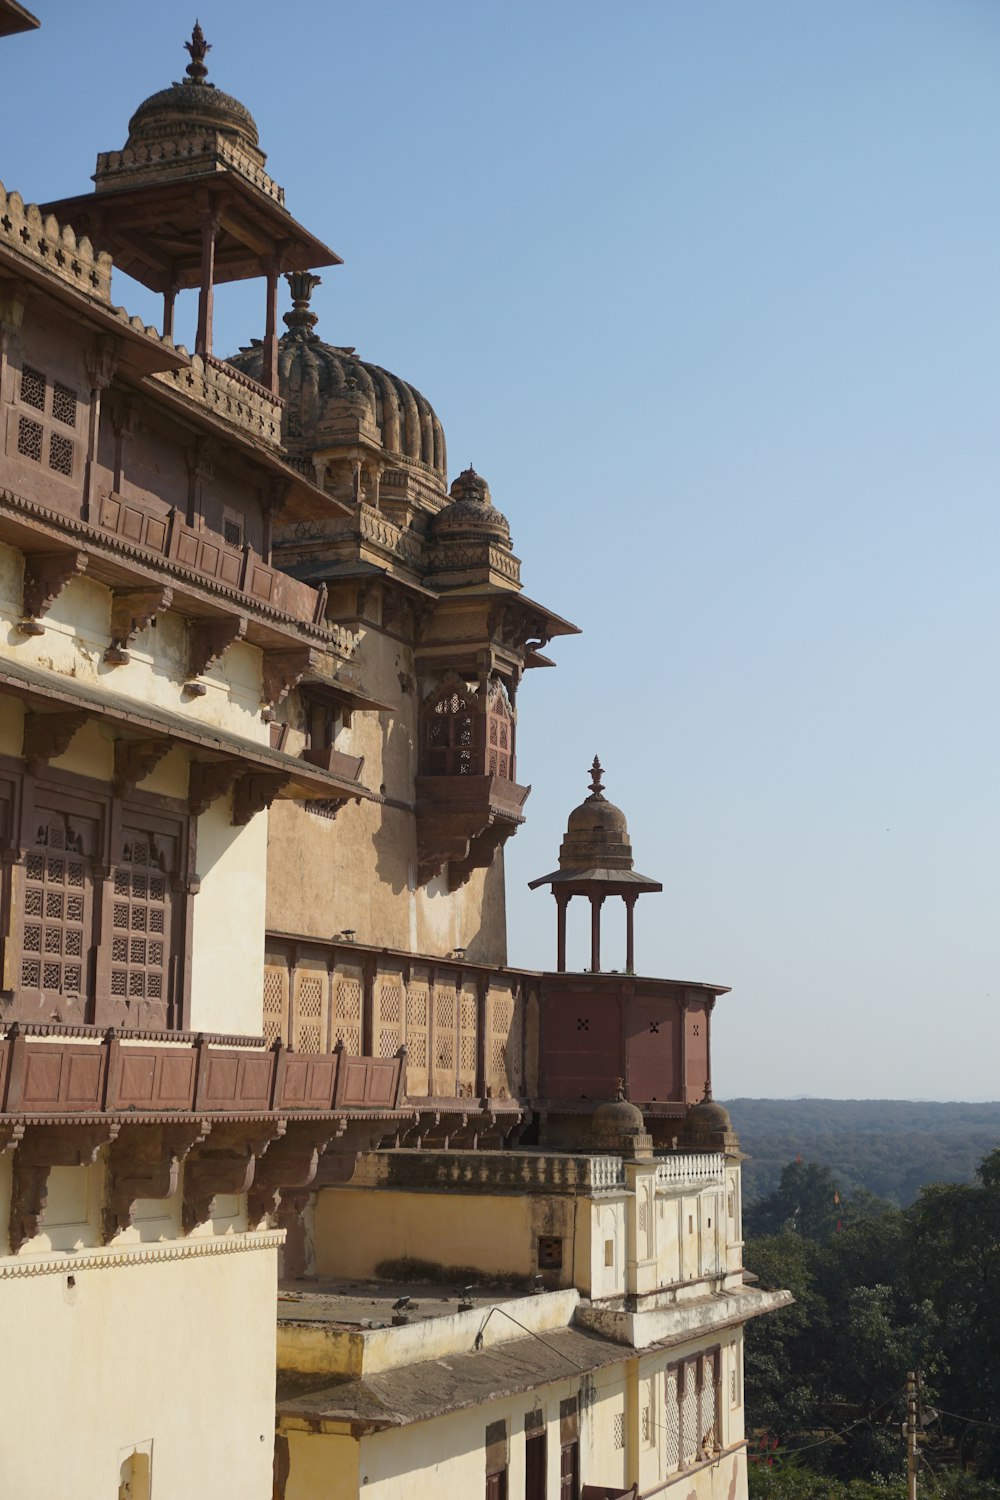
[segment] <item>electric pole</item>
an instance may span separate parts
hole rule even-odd
[[[906,1378],[906,1421],[905,1428],[907,1451],[907,1478],[908,1500],[917,1500],[917,1437],[918,1415],[918,1372],[908,1371]]]

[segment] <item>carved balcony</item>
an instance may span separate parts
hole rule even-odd
[[[474,869],[489,867],[497,850],[524,821],[523,805],[531,789],[494,775],[423,775],[416,778],[417,833],[420,883],[426,883],[448,865],[450,888],[454,890],[464,884]]]

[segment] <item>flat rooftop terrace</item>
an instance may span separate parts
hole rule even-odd
[[[461,1284],[435,1283],[410,1280],[382,1280],[370,1281],[330,1278],[284,1281],[279,1284],[277,1314],[278,1324],[315,1322],[353,1332],[393,1326],[397,1303],[406,1297],[410,1300],[402,1311],[412,1324],[453,1316],[460,1312],[475,1310],[487,1311],[493,1306],[532,1296],[532,1288],[522,1284],[481,1282],[469,1287],[467,1297]]]

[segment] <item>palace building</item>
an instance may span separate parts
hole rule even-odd
[[[195,25],[185,76],[139,104],[120,143],[99,153],[92,192],[40,206],[0,189],[0,962],[0,1325],[17,1360],[0,1437],[0,1495],[26,1500],[175,1500],[192,1495],[399,1500],[446,1490],[487,1500],[675,1495],[682,1500],[742,1500],[746,1493],[741,1329],[789,1298],[749,1285],[741,1264],[740,1151],[725,1110],[711,1099],[711,1024],[721,985],[643,976],[633,942],[634,901],[662,888],[635,870],[627,818],[607,797],[597,760],[550,875],[557,966],[549,973],[512,966],[507,952],[503,850],[531,808],[517,745],[519,683],[574,625],[525,593],[507,519],[474,469],[449,480],[444,431],[429,401],[407,381],[323,337],[310,298],[336,255],[290,215],[247,108],[209,79],[206,39]],[[234,352],[213,346],[213,287],[249,278],[262,284],[261,335]],[[115,267],[163,297],[162,327],[145,326],[112,301]],[[591,904],[590,953],[568,953],[566,911],[574,896]],[[177,295],[198,298],[194,351],[172,339]],[[623,900],[627,951],[602,949],[602,909]],[[38,24],[15,0],[0,0],[0,36]]]

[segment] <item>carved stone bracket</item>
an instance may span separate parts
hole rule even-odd
[[[50,553],[30,553],[25,556],[23,588],[23,617],[16,628],[24,635],[42,635],[45,627],[39,622],[72,578],[82,575],[87,569],[88,555],[78,550]]]
[[[190,765],[188,802],[191,815],[198,816],[203,813],[219,798],[229,793],[243,768],[238,759],[213,762],[202,762],[192,761]]]
[[[110,633],[111,643],[104,655],[105,662],[114,665],[127,663],[130,658],[128,649],[137,634],[151,623],[159,613],[169,609],[173,595],[172,587],[135,590],[117,589],[113,590]]]
[[[267,1215],[275,1215],[280,1201],[287,1190],[301,1190],[307,1188],[315,1178],[320,1158],[332,1139],[343,1131],[343,1122],[326,1120],[322,1122],[290,1122],[286,1134],[272,1146],[258,1164],[248,1199],[248,1218],[251,1223],[257,1224]]]
[[[105,335],[98,337],[84,355],[86,369],[91,388],[100,391],[107,389],[113,381],[117,370],[120,344],[117,338]]]
[[[133,790],[137,783],[150,774],[171,749],[170,740],[163,738],[131,741],[117,740],[114,746],[114,787],[117,795],[125,795]]]
[[[25,714],[23,734],[22,754],[32,774],[36,774],[41,766],[64,753],[78,731],[82,728],[88,717],[87,710],[69,710],[52,713],[37,713],[30,711]]]
[[[262,689],[262,703],[272,709],[282,702],[310,668],[316,664],[319,654],[314,648],[298,648],[287,650],[265,650],[263,654]]]
[[[127,1127],[110,1148],[106,1199],[104,1210],[104,1238],[106,1243],[132,1224],[136,1202],[141,1199],[165,1200],[177,1191],[181,1164],[192,1148],[206,1138],[211,1127],[208,1121],[195,1119],[168,1125]]]
[[[24,1122],[5,1122],[0,1124],[0,1156],[17,1147],[22,1139],[26,1128]]]
[[[117,1138],[120,1126],[111,1122],[68,1126],[37,1126],[28,1130],[14,1155],[9,1230],[11,1251],[16,1254],[24,1244],[39,1232],[47,1202],[49,1173],[54,1166],[85,1166],[94,1162],[101,1147]]]
[[[394,1119],[345,1120],[342,1131],[328,1146],[321,1158],[315,1181],[317,1187],[346,1183],[351,1180],[361,1155],[376,1150],[385,1141],[395,1136],[398,1122]]]
[[[240,1194],[248,1192],[253,1182],[257,1161],[267,1150],[271,1142],[285,1133],[286,1120],[237,1122],[216,1126],[206,1144],[194,1147],[185,1164],[182,1215],[183,1229],[188,1232],[211,1217],[213,1201],[219,1194]]]
[[[249,772],[239,780],[234,791],[232,821],[235,826],[248,824],[256,814],[269,808],[284,787],[288,784],[290,777],[281,772]]]
[[[206,673],[213,664],[220,659],[231,644],[244,638],[247,627],[247,619],[243,615],[216,620],[193,621],[189,627],[188,666],[188,681],[185,686],[189,693],[203,692],[205,687],[194,680]]]

